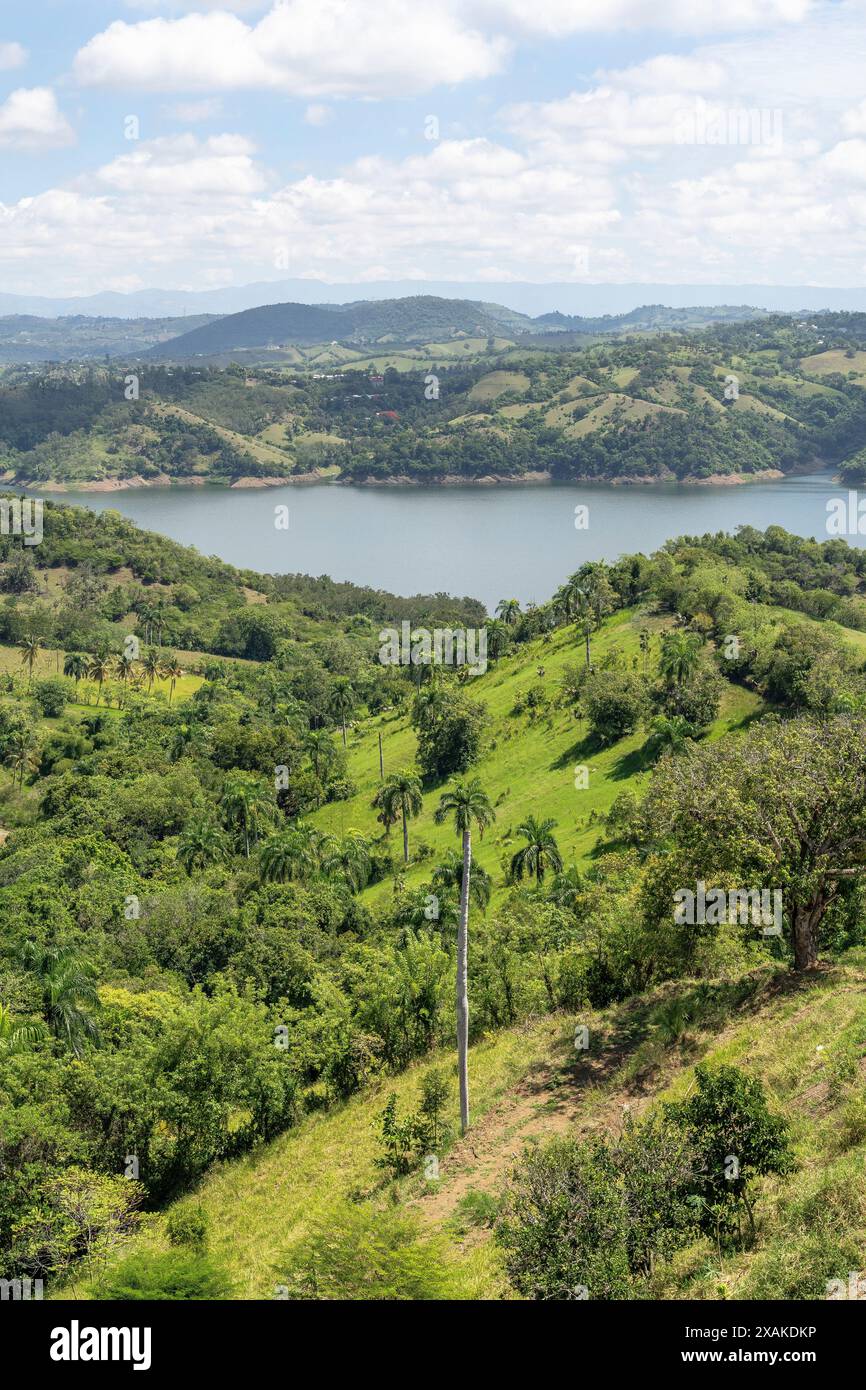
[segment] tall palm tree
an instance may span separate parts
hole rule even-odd
[[[465,1134],[469,1124],[468,1048],[469,1022],[468,987],[468,935],[472,853],[471,834],[473,825],[477,825],[481,838],[485,827],[495,819],[495,813],[478,777],[469,781],[459,781],[443,793],[434,818],[440,825],[452,816],[457,834],[462,837],[462,866],[460,908],[457,944],[456,994],[458,1066],[460,1099],[461,1133]]]
[[[41,1011],[50,1031],[78,1058],[83,1054],[85,1041],[99,1042],[99,1032],[91,1012],[98,1009],[100,1001],[94,979],[95,971],[90,963],[79,958],[67,947],[43,947],[30,940],[24,944],[21,953],[22,964],[38,979],[42,994]]]
[[[269,836],[263,843],[260,858],[262,880],[266,882],[282,882],[311,877],[316,872],[319,862],[319,836],[313,827],[302,822],[297,825]]]
[[[169,700],[169,706],[171,704],[177,680],[183,677],[184,670],[173,653],[165,658],[163,666],[163,674],[170,681]]]
[[[699,635],[680,630],[663,634],[659,664],[660,673],[670,686],[674,684],[681,686],[687,682],[698,665],[702,643]]]
[[[542,885],[546,869],[551,867],[556,874],[562,870],[563,862],[556,840],[552,833],[557,821],[549,818],[539,822],[530,814],[517,828],[517,833],[523,836],[527,843],[513,855],[510,867],[512,877],[519,881],[525,874],[536,877],[539,886]]]
[[[593,629],[592,621],[588,619],[584,619],[579,629],[579,633],[583,638],[585,642],[586,666],[589,667],[591,663],[591,640]]]
[[[113,668],[113,661],[106,655],[96,655],[90,659],[88,666],[88,676],[97,683],[98,689],[97,702],[98,706],[102,694],[104,682],[111,676]]]
[[[510,641],[510,631],[507,623],[497,618],[486,623],[488,654],[493,661],[499,659],[507,649]]]
[[[347,677],[338,677],[334,684],[329,701],[330,712],[341,722],[343,745],[345,749],[347,744],[346,721],[350,717],[355,705],[355,695],[350,682]]]
[[[276,807],[270,795],[259,782],[241,775],[226,779],[220,803],[227,825],[242,833],[246,858],[250,856],[250,842],[257,840],[264,826],[273,821],[276,813]]]
[[[640,632],[640,649],[643,659],[643,666],[644,674],[647,674],[648,661],[652,634],[649,629],[642,629]]]
[[[195,868],[206,868],[211,864],[223,861],[229,856],[229,843],[224,831],[212,819],[203,818],[186,826],[178,842],[177,859],[190,876]]]
[[[63,670],[64,675],[74,679],[76,694],[80,680],[87,674],[88,666],[88,659],[85,654],[77,652],[70,652],[65,655]]]
[[[325,731],[310,731],[304,738],[304,748],[310,757],[316,778],[321,780],[321,769],[327,770],[335,755],[335,747],[330,734]]]
[[[408,863],[409,856],[408,841],[408,820],[420,814],[423,804],[421,782],[416,774],[405,770],[391,775],[385,782],[377,794],[377,801],[381,799],[382,807],[392,819],[396,819],[397,812],[402,818],[404,863]]]
[[[495,611],[500,618],[509,625],[513,625],[517,620],[520,615],[520,602],[515,598],[501,600],[497,605]]]
[[[142,669],[148,681],[148,692],[152,691],[154,681],[163,675],[163,663],[161,654],[155,647],[150,647],[142,660]]]
[[[18,645],[22,652],[21,664],[26,666],[28,670],[28,688],[32,680],[34,665],[43,646],[42,638],[33,633],[28,633],[19,641]]]
[[[353,893],[358,892],[369,880],[371,869],[369,846],[366,840],[356,833],[352,832],[338,840],[330,838],[324,843],[322,851],[322,868],[327,873],[340,872]]]

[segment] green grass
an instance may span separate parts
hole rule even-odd
[[[641,731],[604,750],[590,744],[585,721],[575,719],[570,709],[555,707],[564,666],[584,662],[584,649],[571,626],[518,648],[463,687],[486,705],[490,716],[485,756],[472,770],[481,780],[495,808],[497,820],[475,847],[477,858],[498,884],[494,900],[504,892],[503,867],[517,846],[514,831],[528,813],[552,817],[557,823],[556,835],[565,863],[586,861],[599,838],[599,827],[589,819],[607,812],[615,798],[635,780],[639,784],[646,767],[641,751],[647,736]],[[386,775],[415,764],[417,741],[407,714],[386,713],[357,725],[349,734],[349,774],[358,791],[352,799],[325,806],[310,819],[321,828],[340,835],[353,828],[372,838],[382,834],[371,802],[379,783],[378,733],[382,734]],[[443,852],[456,844],[451,826],[437,826],[433,819],[441,788],[426,793],[422,814],[410,824],[410,855],[420,844],[430,846],[432,855],[410,863],[404,874],[408,887],[424,881]],[[592,642],[593,661],[600,661],[611,648],[619,648],[629,665],[640,657],[639,632],[646,625],[658,632],[664,623],[625,609],[607,620]],[[709,735],[716,738],[745,722],[763,707],[759,697],[739,687],[727,685],[720,715]],[[541,681],[551,704],[536,718],[512,713],[518,695]],[[581,764],[589,768],[587,789],[576,790],[575,768]],[[402,855],[401,830],[395,825],[390,836],[396,862]],[[373,899],[392,891],[388,882],[366,890]]]

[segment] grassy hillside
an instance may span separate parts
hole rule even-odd
[[[420,1173],[390,1184],[375,1165],[377,1120],[389,1092],[396,1092],[402,1109],[416,1103],[425,1071],[451,1059],[436,1057],[370,1089],[332,1114],[315,1116],[257,1153],[217,1169],[185,1203],[206,1210],[214,1251],[229,1269],[239,1298],[274,1298],[285,1251],[320,1221],[338,1221],[341,1201],[399,1208],[417,1218],[423,1235],[444,1237],[447,1260],[453,1265],[459,1297],[489,1299],[512,1297],[489,1225],[516,1157],[526,1144],[564,1133],[585,1136],[618,1133],[626,1111],[639,1115],[658,1100],[681,1098],[693,1088],[695,1063],[730,1063],[763,1080],[772,1110],[790,1122],[798,1167],[791,1176],[764,1182],[757,1205],[758,1240],[749,1251],[718,1253],[709,1239],[696,1240],[650,1280],[643,1296],[667,1299],[822,1299],[827,1281],[862,1267],[866,1206],[861,1174],[866,1151],[863,1069],[866,1064],[866,962],[861,949],[811,980],[797,982],[769,965],[711,982],[678,981],[606,1010],[532,1021],[472,1048],[473,1127],[467,1139],[450,1144],[440,1158],[439,1181],[427,1182]],[[676,1000],[692,1012],[673,1041],[666,1021]],[[590,1053],[574,1057],[574,1023],[590,1026]],[[166,1248],[162,1216],[141,1243],[155,1249]]]

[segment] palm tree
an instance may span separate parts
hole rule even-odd
[[[159,679],[163,674],[163,665],[161,653],[155,647],[150,647],[142,660],[142,669],[148,681],[148,692],[152,691],[154,680]]]
[[[41,946],[31,940],[24,944],[21,953],[22,964],[39,980],[42,994],[42,1014],[52,1034],[63,1042],[77,1058],[82,1055],[85,1041],[99,1042],[99,1032],[89,1010],[98,1009],[100,1001],[94,979],[95,970],[91,964],[78,958],[69,948]]]
[[[111,676],[113,667],[111,659],[106,655],[96,655],[90,659],[88,666],[88,677],[96,682],[98,687],[97,704],[98,706],[102,693],[104,681]]]
[[[82,653],[72,652],[66,654],[63,667],[63,672],[65,676],[73,678],[75,682],[75,689],[77,695],[79,682],[87,673],[88,667],[88,657]]]
[[[320,780],[322,767],[327,771],[335,755],[335,748],[330,734],[324,731],[311,731],[304,738],[304,749],[310,756],[315,776]]]
[[[670,717],[660,715],[653,719],[646,747],[650,754],[657,756],[667,747],[674,753],[682,752],[694,736],[695,730],[685,716],[677,715]]]
[[[462,837],[462,866],[459,922],[458,927],[456,985],[457,1038],[460,1101],[461,1133],[465,1134],[469,1124],[468,1045],[469,1012],[468,999],[468,932],[471,876],[471,833],[473,824],[477,825],[482,839],[484,828],[495,820],[495,813],[478,777],[468,781],[459,781],[442,795],[434,819],[440,824],[453,815],[456,832]]]
[[[25,777],[34,767],[36,760],[37,737],[33,729],[22,725],[14,730],[9,739],[4,761],[11,767],[13,775],[13,788],[17,779],[22,789]]]
[[[177,858],[190,876],[195,868],[205,868],[214,863],[223,861],[228,857],[229,843],[224,831],[211,819],[203,818],[186,826],[178,842]]]
[[[546,869],[550,866],[556,874],[562,870],[563,862],[557,843],[552,833],[557,821],[549,818],[539,822],[530,814],[517,828],[517,833],[523,836],[527,843],[513,855],[510,868],[512,878],[519,881],[525,874],[536,877],[538,885],[542,885]]]
[[[137,672],[137,667],[134,659],[125,652],[116,657],[114,667],[114,673],[121,684],[122,689],[126,687],[127,683],[134,682]]]
[[[355,694],[347,677],[340,677],[335,681],[329,702],[330,712],[341,722],[343,745],[345,749],[347,744],[346,725],[346,719],[350,717],[355,704]]]
[[[517,620],[520,615],[520,606],[519,601],[515,598],[501,600],[497,605],[495,612],[503,621],[509,625],[513,625]]]
[[[669,685],[684,685],[697,668],[702,643],[699,635],[680,630],[663,634],[659,666],[660,673]]]
[[[381,806],[394,821],[398,812],[402,818],[404,863],[408,863],[409,856],[408,843],[408,820],[420,814],[423,805],[421,783],[417,775],[406,770],[390,775],[377,794],[376,802],[381,801]]]
[[[510,633],[508,625],[503,620],[496,618],[486,624],[488,652],[491,659],[496,660],[504,654],[510,642]]]
[[[589,667],[591,663],[591,640],[593,629],[592,623],[589,619],[585,619],[581,625],[579,631],[585,642],[586,666]]]
[[[319,837],[314,828],[304,823],[299,823],[293,827],[276,833],[268,837],[263,844],[260,857],[262,881],[267,882],[281,882],[307,878],[316,872],[319,861]]]
[[[434,870],[432,876],[432,884],[435,890],[462,889],[463,867],[463,858],[456,850],[448,850],[441,863]],[[483,913],[489,904],[492,888],[492,882],[490,876],[480,864],[476,863],[470,879],[470,898]]]
[[[43,1025],[38,1022],[19,1023],[6,1006],[0,1001],[0,1055],[9,1055],[19,1052],[25,1051],[43,1035]]]
[[[643,664],[644,674],[647,673],[648,660],[651,640],[652,635],[649,629],[642,629],[640,633],[640,648],[643,658]]]
[[[256,842],[263,827],[274,819],[276,808],[269,793],[256,781],[239,775],[226,780],[220,802],[227,824],[243,833],[246,858],[250,853],[250,839]]]
[[[322,855],[322,868],[327,873],[340,872],[353,892],[358,892],[369,880],[371,869],[369,846],[366,840],[356,833],[351,833],[339,840],[329,839],[324,843]]]
[[[555,875],[553,882],[549,891],[550,900],[560,907],[565,908],[574,908],[586,889],[584,881],[577,867],[572,865]]]
[[[34,633],[28,633],[19,641],[18,645],[22,651],[21,664],[28,667],[28,688],[31,684],[34,666],[43,645],[42,639]]]
[[[169,702],[169,706],[171,704],[177,680],[183,677],[184,673],[184,669],[180,664],[174,654],[170,654],[165,660],[163,666],[163,674],[170,681]]]

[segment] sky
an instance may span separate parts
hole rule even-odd
[[[360,283],[395,279],[601,283],[643,282],[845,286],[866,285],[866,0],[276,0],[21,0],[0,6],[0,291],[67,296],[150,288],[197,289],[295,277]]]

